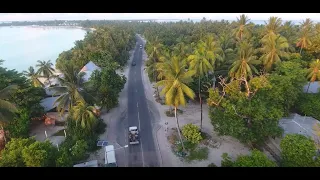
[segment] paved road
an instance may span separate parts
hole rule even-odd
[[[154,140],[152,129],[152,121],[150,113],[148,109],[147,100],[145,95],[144,88],[142,80],[142,73],[141,69],[143,65],[142,56],[142,51],[144,50],[138,47],[143,44],[142,40],[137,37],[137,42],[133,59],[136,62],[136,66],[132,66],[129,71],[128,82],[128,106],[126,118],[125,118],[127,122],[124,124],[127,124],[126,129],[131,126],[137,126],[140,131],[140,144],[136,145],[130,145],[128,151],[128,167],[152,167],[159,166],[157,151]]]

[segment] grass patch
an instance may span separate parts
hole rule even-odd
[[[189,152],[191,153],[187,156],[186,155],[186,160],[189,162],[195,160],[206,160],[208,158],[209,150],[207,147],[200,147],[202,148],[198,148]]]
[[[174,109],[170,110],[171,109],[165,111],[165,112],[168,117],[175,117],[175,113]],[[179,109],[177,109],[177,113],[179,114],[183,114],[183,111]]]
[[[52,135],[55,136],[65,136],[64,131],[64,129],[60,130],[54,134]]]

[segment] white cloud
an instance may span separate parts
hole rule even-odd
[[[238,17],[243,13],[0,13],[0,21],[25,21],[48,20],[52,20],[56,19],[63,20],[80,20],[91,19],[95,20],[100,19],[118,20],[129,19],[189,19],[201,19],[204,17],[207,19],[219,20],[223,19],[228,20],[234,20]],[[269,17],[274,16],[280,17],[284,20],[302,20],[308,18],[316,21],[320,21],[320,13],[244,13],[244,14],[248,15],[250,19],[255,20],[267,20]]]

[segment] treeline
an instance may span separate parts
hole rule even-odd
[[[276,17],[270,17],[265,25],[254,25],[247,16],[243,15],[233,22],[223,21],[208,21],[204,19],[198,23],[187,22],[167,23],[141,23],[135,27],[138,32],[144,35],[147,40],[147,52],[149,59],[146,63],[149,77],[151,81],[156,81],[158,86],[163,88],[162,92],[165,97],[166,103],[175,107],[185,104],[185,97],[207,102],[210,107],[210,117],[215,130],[222,135],[230,135],[248,144],[255,145],[263,143],[266,138],[279,136],[282,132],[278,125],[280,119],[292,112],[309,115],[319,119],[318,111],[320,107],[314,104],[310,99],[320,99],[318,94],[305,95],[302,88],[308,82],[313,82],[320,79],[320,64],[319,60],[320,30],[320,23],[315,24],[308,18],[299,25],[294,25],[291,21],[285,22]],[[184,68],[189,72],[181,72]]]
[[[100,67],[104,67],[111,62],[116,62],[119,66],[124,66],[126,62],[129,57],[129,52],[135,44],[135,36],[134,31],[124,24],[118,25],[112,25],[97,27],[95,31],[89,33],[85,36],[84,40],[80,40],[75,42],[75,46],[71,49],[67,51],[62,52],[59,56],[56,63],[56,68],[61,69],[66,61],[71,61],[77,68],[81,68],[90,61],[92,61]]]

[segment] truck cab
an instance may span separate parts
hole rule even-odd
[[[129,140],[129,144],[131,145],[135,144],[139,144],[139,132],[137,126],[131,126],[133,127],[129,127],[129,136],[128,134]]]

